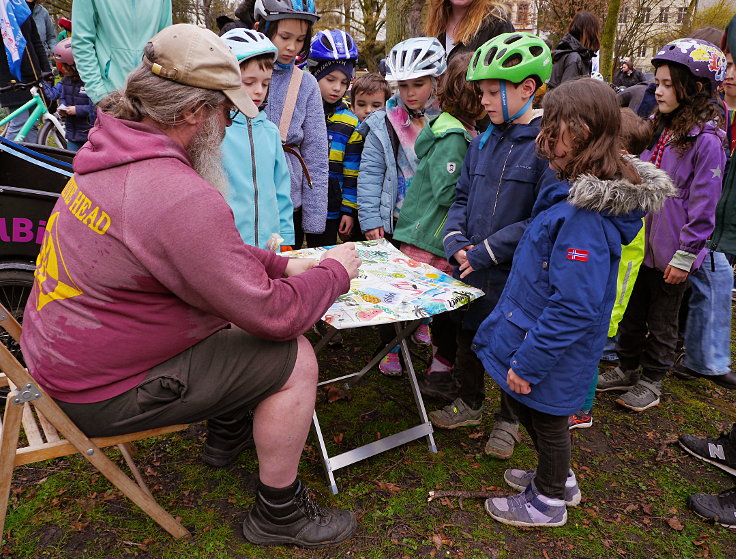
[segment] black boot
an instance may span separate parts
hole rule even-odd
[[[352,512],[336,509],[325,509],[318,505],[311,497],[307,488],[297,479],[296,491],[286,502],[276,503],[266,500],[260,488],[256,494],[256,503],[243,521],[243,534],[249,542],[260,545],[295,545],[307,548],[314,548],[339,543],[349,538],[354,532],[358,524]]]
[[[208,434],[202,457],[203,462],[214,467],[224,467],[234,462],[243,450],[254,447],[253,432],[253,414],[251,410],[243,410],[227,416],[214,418],[207,420]]]

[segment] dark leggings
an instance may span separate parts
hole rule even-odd
[[[339,227],[340,219],[330,219],[326,220],[325,232],[319,234],[305,233],[302,226],[302,209],[300,208],[294,211],[293,218],[295,237],[295,243],[293,248],[296,250],[301,249],[306,236],[307,248],[313,248],[325,246],[331,246],[336,244]]]
[[[564,500],[565,496],[565,485],[569,471],[571,452],[571,442],[568,424],[568,416],[555,416],[535,410],[519,402],[505,392],[502,396],[502,407],[505,406],[516,414],[530,436],[538,454],[538,464],[534,481],[537,490],[544,496]]]

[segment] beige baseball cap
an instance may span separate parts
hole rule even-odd
[[[222,91],[242,113],[251,118],[258,115],[258,110],[242,86],[240,69],[236,57],[224,42],[212,31],[189,24],[177,24],[164,28],[149,41],[153,48],[152,60],[144,54],[143,63],[150,67],[153,73],[179,83],[211,90]]]

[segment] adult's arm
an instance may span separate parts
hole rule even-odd
[[[308,330],[324,313],[339,295],[347,292],[350,284],[348,273],[340,263],[332,259],[326,259],[313,269],[288,278],[282,278],[288,260],[272,252],[244,244],[234,225],[232,212],[223,197],[208,184],[203,183],[202,188],[191,188],[164,209],[144,208],[129,215],[124,225],[124,242],[152,275],[173,294],[192,306],[231,322],[257,337],[276,341],[292,339]],[[141,176],[131,176],[128,181],[141,180]],[[172,178],[158,178],[164,184]],[[185,177],[191,181],[198,181],[197,177]],[[157,186],[155,180],[150,185],[153,189]],[[152,229],[149,223],[157,223]]]
[[[57,43],[57,37],[55,32],[55,28],[48,11],[44,9],[44,18],[45,22],[44,27],[44,37],[42,37],[43,42],[47,45],[50,52],[52,53]]]
[[[72,6],[72,20],[73,36],[72,47],[76,68],[85,86],[87,94],[95,104],[100,102],[109,92],[104,84],[101,69],[99,65],[96,47],[96,41],[97,15],[94,0],[75,0]]]

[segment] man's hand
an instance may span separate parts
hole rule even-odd
[[[362,262],[359,257],[355,247],[355,243],[349,242],[337,246],[325,252],[320,260],[331,258],[336,260],[342,264],[351,279],[355,279],[358,274],[358,270]]]
[[[371,240],[375,240],[380,239],[385,237],[385,232],[383,227],[379,227],[366,231],[365,234],[366,239]]]
[[[682,283],[687,280],[689,273],[685,271],[672,266],[669,264],[665,270],[663,278],[666,284],[678,284]]]
[[[294,276],[311,269],[315,267],[318,263],[315,259],[309,258],[289,258],[284,274],[287,277]]]
[[[507,383],[512,391],[519,394],[529,394],[531,391],[531,384],[527,381],[518,376],[510,367],[507,374]]]
[[[351,235],[354,225],[354,218],[349,215],[343,215],[341,218],[338,232],[341,237],[348,237]]]

